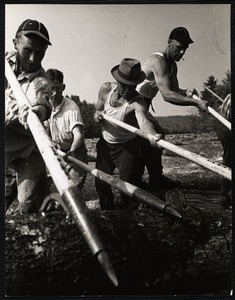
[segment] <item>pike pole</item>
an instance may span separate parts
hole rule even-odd
[[[28,113],[27,122],[40,152],[44,160],[47,167],[67,209],[66,212],[70,214],[73,220],[77,224],[79,229],[88,245],[93,255],[96,256],[101,265],[109,278],[116,287],[118,285],[118,281],[109,258],[99,237],[94,223],[89,213],[89,211],[85,203],[82,198],[82,195],[72,180],[68,178],[68,176],[62,168],[58,159],[55,147],[53,145],[37,115],[31,110],[31,105],[28,99],[24,93],[8,61],[5,58],[5,75],[10,85],[17,100],[19,106],[26,105],[30,108]]]
[[[222,123],[230,130],[231,130],[231,122],[230,122],[216,111],[211,107],[209,106],[207,107],[209,112]],[[197,100],[200,100],[200,98],[195,95],[193,95],[193,98]]]
[[[223,99],[220,97],[206,86],[205,84],[204,87],[207,91],[208,91],[223,103]]]
[[[208,159],[189,151],[179,147],[164,140],[161,139],[155,143],[159,144],[158,145],[187,159],[209,170],[226,178],[231,181],[232,179],[231,168],[229,168],[216,162],[211,161]],[[104,114],[102,114],[104,119],[105,120],[111,123],[115,124],[120,127],[134,133],[139,136],[145,139],[149,140],[150,137],[154,138],[154,136],[149,135],[139,129],[128,124],[113,118]]]
[[[98,169],[93,169],[88,165],[77,159],[71,156],[68,156],[67,159],[74,164],[85,170],[87,172],[91,174],[95,177],[99,179],[113,187],[116,188],[128,196],[134,198],[138,199],[140,201],[153,207],[161,210],[171,214],[179,218],[183,217],[176,211],[176,210],[160,199],[145,191],[131,184],[106,173]],[[57,153],[63,157],[65,153],[60,150],[57,150]]]

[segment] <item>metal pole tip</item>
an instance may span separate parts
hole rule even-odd
[[[114,285],[116,287],[118,286],[118,282],[117,277],[113,269],[108,256],[106,252],[103,250],[102,250],[97,254],[97,258],[105,271],[107,275],[111,281]]]

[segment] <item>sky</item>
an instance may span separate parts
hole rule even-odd
[[[203,84],[210,75],[214,75],[219,84],[226,75],[226,71],[231,70],[231,28],[230,22],[231,4],[225,4],[112,4],[108,5],[92,4],[83,5],[79,4],[6,4],[5,9],[5,51],[14,50],[12,41],[19,26],[25,19],[32,19],[40,21],[47,27],[52,45],[48,47],[47,51],[42,63],[43,69],[56,68],[63,72],[66,86],[64,94],[69,96],[74,95],[80,96],[81,101],[85,100],[89,103],[96,103],[98,99],[98,92],[101,85],[108,81],[115,81],[110,72],[111,68],[120,63],[123,58],[127,57],[136,58],[142,63],[147,59],[150,54],[164,50],[167,46],[168,37],[172,29],[179,26],[183,26],[187,28],[194,43],[190,45],[184,56],[184,61],[177,62],[179,87],[185,89],[191,87],[197,88],[198,92],[203,91]],[[183,107],[166,103],[159,94],[153,99],[154,115],[158,116],[181,115],[195,113],[199,111],[194,107]]]

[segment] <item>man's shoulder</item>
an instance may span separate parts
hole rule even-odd
[[[143,70],[146,74],[147,75],[153,71],[154,67],[164,65],[166,65],[165,59],[164,59],[163,55],[159,55],[162,53],[155,52],[157,53],[152,53],[144,63],[143,62],[142,68]]]
[[[64,108],[70,110],[74,110],[72,111],[76,110],[80,111],[78,104],[72,99],[68,97],[64,97],[63,102],[64,100],[64,104],[63,106]]]
[[[163,53],[159,52],[154,52],[156,53],[152,53],[148,58],[148,61],[160,61],[165,60],[164,57]]]
[[[30,82],[33,82],[37,84],[41,84],[45,86],[49,86],[51,87],[52,85],[50,79],[43,68],[41,67],[38,71],[33,73],[29,75]]]
[[[102,84],[100,90],[103,91],[107,91],[107,92],[112,90],[113,88],[117,86],[117,83],[113,82],[106,82]]]
[[[99,92],[99,99],[106,100],[106,98],[111,91],[115,88],[117,87],[117,83],[113,82],[106,82],[102,84],[100,89]]]
[[[41,80],[49,81],[50,83],[50,79],[43,67],[41,67],[36,74],[36,77],[41,78],[43,79]]]
[[[142,109],[144,107],[148,107],[145,105],[147,105],[145,100],[143,96],[138,93],[133,99],[131,103],[129,104],[135,108],[140,108]]]

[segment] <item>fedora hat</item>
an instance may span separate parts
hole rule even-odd
[[[111,72],[114,78],[119,82],[129,85],[136,85],[142,82],[146,77],[145,73],[141,70],[141,65],[139,61],[135,59],[129,58],[124,58],[119,65],[116,66],[112,68]]]

